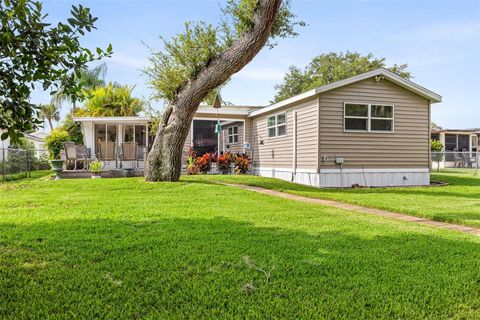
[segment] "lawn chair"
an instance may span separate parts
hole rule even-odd
[[[121,166],[123,169],[123,161],[134,161],[134,168],[135,170],[138,166],[138,158],[137,147],[137,143],[131,142],[125,142],[121,143],[121,152],[120,156]]]
[[[472,158],[469,151],[467,149],[463,149],[462,152],[462,156],[464,160],[464,166],[465,164],[468,168],[472,168],[472,164],[474,160],[472,162]]]
[[[463,157],[457,149],[455,149],[453,150],[454,160],[454,168],[460,168],[464,167],[465,163],[464,164],[464,159]]]
[[[74,169],[72,170],[77,170],[77,162],[81,161],[85,161],[88,160],[84,158],[83,155],[79,155],[77,147],[75,143],[70,141],[68,142],[64,142],[65,159],[68,161],[73,161],[74,163]]]
[[[89,166],[91,161],[93,161],[91,154],[90,149],[83,145],[76,145],[76,153],[77,161],[79,161],[83,162],[83,168],[84,170],[88,170]]]
[[[99,151],[98,157],[100,161],[109,163],[111,161],[115,161],[115,168],[119,167],[118,166],[117,162],[116,149],[116,143],[114,142],[107,142],[103,141],[98,143]]]

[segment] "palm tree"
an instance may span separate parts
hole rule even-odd
[[[77,81],[83,89],[95,89],[105,85],[105,75],[107,70],[107,66],[105,62],[91,69],[81,69],[79,78],[77,76]],[[72,114],[76,109],[76,97],[70,95],[60,88],[53,98],[52,103],[60,107],[62,103],[68,101],[72,103]]]
[[[141,99],[133,97],[132,94],[134,87],[128,86],[123,86],[116,84],[109,83],[107,86],[101,87],[94,89],[88,90],[88,98],[84,107],[76,110],[75,115],[80,116],[92,116],[96,117],[109,116],[137,116],[144,108],[144,103]]]
[[[53,130],[53,125],[52,121],[57,121],[57,123],[60,119],[59,107],[56,105],[52,103],[48,104],[40,104],[39,106],[40,116],[43,120],[44,121],[48,121],[50,129],[51,130]]]

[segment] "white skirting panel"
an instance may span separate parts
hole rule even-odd
[[[291,170],[281,168],[277,169],[273,168],[253,168],[253,174],[265,177],[276,178],[301,184],[318,187],[350,187],[354,185],[373,187],[402,186],[416,186],[429,185],[430,181],[429,168],[417,168],[407,169],[403,168],[393,169],[333,169],[322,169],[319,173],[306,169],[298,169],[296,173]]]

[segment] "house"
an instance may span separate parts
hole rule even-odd
[[[404,79],[384,69],[378,69],[373,71],[323,86],[268,106],[224,106],[219,109],[208,106],[200,106],[193,119],[190,131],[183,147],[184,162],[191,147],[199,154],[207,152],[221,152],[246,153],[252,160],[252,173],[260,176],[273,177],[318,187],[383,186],[399,186],[428,185],[431,161],[430,146],[430,105],[441,101],[441,96],[410,81]],[[97,153],[97,143],[101,141],[114,141],[118,144],[124,141],[137,142],[141,148],[150,148],[151,142],[148,133],[149,118],[133,117],[82,117],[72,119],[81,123],[86,145]],[[217,122],[222,126],[220,132],[216,133]]]
[[[137,143],[137,162],[131,161],[126,161],[121,164],[126,168],[130,168],[137,167],[141,170],[144,166],[144,149],[148,150],[151,145],[151,138],[148,133],[149,125],[151,121],[151,117],[73,117],[72,120],[81,124],[81,128],[84,139],[84,143],[92,155],[98,155],[100,152],[99,147],[99,143],[104,142],[115,142],[118,150],[122,142],[133,142]],[[105,163],[104,170],[111,170],[120,167],[117,161],[109,161]]]
[[[34,154],[38,158],[48,153],[44,145],[44,140],[48,135],[48,133],[41,131],[37,131],[32,133],[24,133],[24,139],[33,145]],[[7,153],[7,149],[11,147],[10,139],[8,137],[6,140],[0,141],[0,160],[3,160],[3,153],[1,150],[6,149],[5,154]]]
[[[441,101],[441,96],[410,81],[404,79],[382,68],[317,88],[266,107],[247,107],[227,106],[217,109],[201,106],[195,116],[184,149],[185,153],[191,147],[201,152],[212,151],[228,151],[246,153],[252,158],[252,173],[262,176],[272,177],[318,187],[347,187],[357,184],[361,186],[398,186],[429,185],[430,160],[430,105]],[[217,120],[224,126],[217,139],[214,130]]]
[[[455,163],[455,152],[467,152],[470,157],[474,158],[478,150],[480,141],[480,128],[462,129],[452,129],[434,128],[431,132],[431,139],[440,141],[444,147],[444,151],[445,155],[439,164],[440,168],[454,167]]]

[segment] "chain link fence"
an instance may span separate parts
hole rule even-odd
[[[39,170],[49,170],[51,167],[48,158],[48,152],[44,150],[22,149],[4,148],[0,148],[0,181],[8,181],[31,177],[32,172]]]
[[[433,170],[446,169],[446,168],[459,169],[461,168],[466,169],[471,169],[476,171],[480,168],[479,161],[479,152],[471,151],[432,151],[432,166]]]

